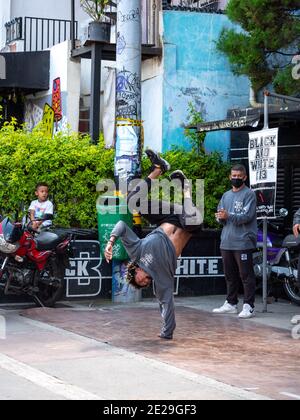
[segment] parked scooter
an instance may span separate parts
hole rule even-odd
[[[38,232],[32,229],[32,223],[13,223],[6,217],[0,224],[0,287],[4,289],[4,294],[9,295],[20,295],[25,294],[33,297],[38,305],[43,306],[52,307],[62,296],[64,289],[64,279],[65,269],[69,267],[69,254],[72,235],[68,233],[63,233],[55,230]],[[49,215],[45,215],[43,220],[47,220]]]
[[[283,285],[284,290],[288,298],[297,305],[300,305],[300,284],[297,280],[298,276],[298,266],[299,248],[300,242],[296,239],[294,235],[289,235],[284,237],[278,233],[269,232],[267,242],[268,247],[267,258],[268,262],[267,267],[268,291],[269,295],[271,294],[275,285],[279,283]],[[258,230],[258,251],[254,255],[254,269],[258,282],[258,287],[261,286],[263,278],[263,230]],[[278,231],[279,227],[268,220],[268,227],[274,231]],[[285,209],[280,209],[280,217],[286,217],[289,212]]]

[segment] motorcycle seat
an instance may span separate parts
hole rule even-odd
[[[297,238],[293,235],[288,235],[284,240],[282,244],[283,247],[288,248],[294,248],[299,247],[300,243],[300,238]]]
[[[65,235],[57,235],[56,233],[48,232],[42,232],[35,238],[36,246],[36,247],[38,251],[49,251],[54,249],[65,239]]]

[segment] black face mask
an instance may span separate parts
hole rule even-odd
[[[239,179],[237,178],[235,179],[231,179],[231,182],[232,186],[238,189],[242,187],[244,185],[245,181],[243,179]]]

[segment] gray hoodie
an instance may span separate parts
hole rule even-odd
[[[121,220],[115,227],[112,233],[116,238],[120,238],[130,258],[142,269],[151,276],[154,282],[155,293],[160,305],[160,309],[163,320],[163,325],[161,333],[162,337],[172,337],[174,331],[176,327],[174,305],[174,278],[177,267],[177,258],[174,246],[168,237],[161,228],[155,230],[143,239],[139,239],[135,233]]]
[[[226,221],[219,221],[224,225],[221,238],[221,250],[243,251],[255,249],[257,245],[257,226],[256,203],[256,194],[252,190],[245,186],[243,189],[238,192],[231,190],[225,193],[219,203],[218,210],[225,209],[229,214],[229,219]]]

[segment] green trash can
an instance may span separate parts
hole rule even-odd
[[[108,242],[111,236],[112,231],[117,223],[120,221],[124,221],[128,226],[132,228],[133,224],[133,218],[128,208],[126,200],[122,198],[113,196],[101,196],[97,203],[97,208],[98,230],[99,240],[101,249],[101,253],[103,257],[107,242]],[[118,240],[114,246],[114,252],[113,259],[123,261],[129,259],[128,255],[120,240]]]

